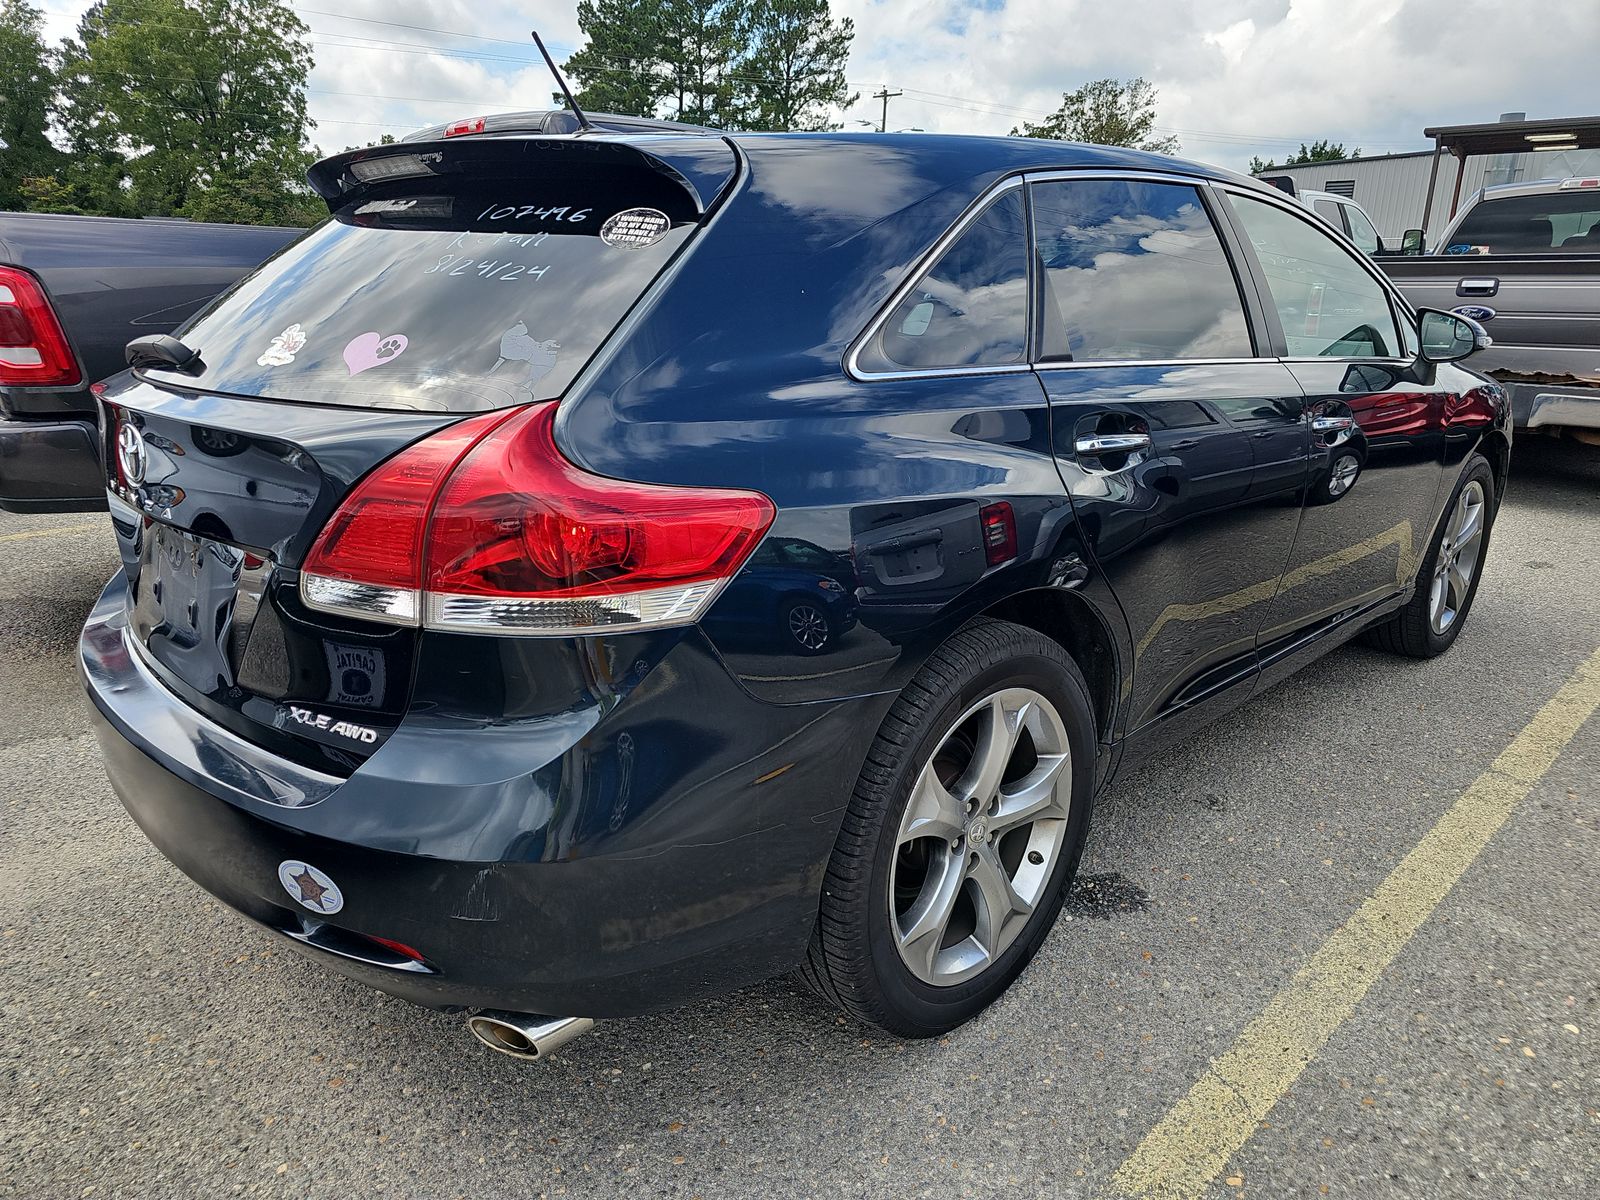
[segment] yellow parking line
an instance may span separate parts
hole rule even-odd
[[[82,524],[47,528],[0,535],[0,543],[36,538],[94,531],[105,528],[104,523],[88,523]]]
[[[1323,944],[1293,978],[1144,1139],[1111,1178],[1118,1194],[1155,1200],[1191,1200],[1200,1197],[1359,1002],[1600,704],[1600,650],[1596,650],[1438,821],[1352,917]]]

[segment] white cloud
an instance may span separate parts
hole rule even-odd
[[[1592,52],[1600,43],[1600,5],[1591,0],[1544,0],[1536,6],[1485,0],[1218,0],[1202,7],[1185,0],[835,0],[835,12],[855,19],[857,34],[848,75],[862,98],[840,119],[877,125],[881,103],[869,97],[882,84],[904,93],[890,101],[889,128],[917,127],[933,132],[999,133],[1055,109],[1061,94],[1094,77],[1143,75],[1157,85],[1161,131],[1177,133],[1188,156],[1239,168],[1255,153],[1279,157],[1321,137],[1376,153],[1422,148],[1425,125],[1494,119],[1503,110],[1525,110],[1532,116],[1586,115],[1594,107]],[[516,7],[502,0],[308,0],[297,6],[314,32],[310,104],[317,144],[328,151],[451,118],[548,105],[552,85],[526,33],[537,26],[560,61],[580,43],[572,5],[551,0]],[[45,0],[50,35],[69,34],[87,5],[80,0]],[[406,25],[458,31],[476,37],[448,37]]]

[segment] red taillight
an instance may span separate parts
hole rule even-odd
[[[449,137],[483,133],[485,128],[485,117],[479,117],[454,122],[446,126],[443,137]]]
[[[16,268],[0,267],[0,385],[34,387],[74,387],[82,383],[82,374],[62,328],[41,286],[33,276]]]
[[[1014,512],[1010,502],[1001,501],[983,507],[979,512],[987,563],[992,567],[1013,560],[1018,554],[1018,540]]]
[[[433,502],[449,473],[479,438],[509,417],[509,413],[495,412],[460,422],[407,448],[358,484],[323,529],[304,565],[301,592],[309,607],[413,625],[419,619],[425,531]]]
[[[633,483],[591,475],[567,461],[553,442],[554,402],[463,423],[412,447],[364,481],[328,523],[302,571],[302,595],[313,608],[447,630],[555,635],[692,623],[761,541],[776,512],[760,493]]]

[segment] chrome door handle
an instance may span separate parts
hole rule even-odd
[[[1147,434],[1133,434],[1107,434],[1081,437],[1076,440],[1075,448],[1078,455],[1090,457],[1152,450],[1152,438]]]
[[[1319,433],[1335,433],[1352,431],[1355,427],[1356,423],[1354,418],[1341,416],[1317,416],[1312,419],[1311,426],[1312,430]]]
[[[1312,418],[1310,424],[1313,433],[1324,438],[1326,446],[1330,448],[1339,446],[1350,440],[1357,428],[1357,421],[1352,417],[1323,415]]]

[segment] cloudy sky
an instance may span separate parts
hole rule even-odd
[[[1204,4],[1165,0],[834,0],[835,13],[853,17],[857,31],[848,76],[862,98],[838,117],[849,127],[879,119],[878,87],[904,92],[889,103],[889,128],[1001,134],[1058,106],[1061,92],[1095,77],[1144,75],[1158,87],[1159,129],[1178,136],[1188,157],[1240,168],[1255,154],[1282,157],[1303,142],[1325,137],[1371,154],[1424,148],[1421,130],[1429,124],[1494,120],[1502,111],[1521,110],[1533,117],[1591,115],[1600,108],[1593,59],[1600,46],[1600,4],[1593,0],[1217,0]],[[315,142],[328,152],[447,119],[544,105],[551,84],[525,32],[535,24],[560,60],[581,44],[571,3],[543,0],[514,5],[493,0],[292,0],[311,30],[316,66],[309,83]],[[76,0],[44,0],[52,36],[69,34],[87,4]]]

